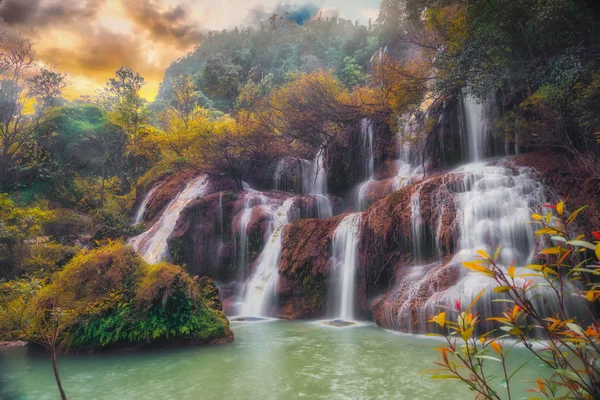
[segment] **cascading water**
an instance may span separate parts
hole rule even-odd
[[[135,215],[133,224],[138,225],[144,222],[144,219],[147,208],[148,203],[156,191],[162,184],[162,183],[153,187],[147,194],[144,199]]]
[[[456,217],[455,222],[459,230],[458,247],[448,265],[442,265],[439,241],[443,212],[439,213],[438,225],[435,229],[437,236],[434,249],[441,261],[431,264],[406,267],[402,278],[388,295],[386,317],[391,326],[397,329],[412,332],[428,331],[427,318],[443,310],[451,310],[458,299],[461,304],[468,305],[485,288],[485,292],[475,310],[482,314],[482,319],[503,312],[505,304],[492,301],[503,296],[494,292],[495,281],[481,274],[472,274],[460,266],[462,262],[476,259],[476,250],[482,250],[490,254],[501,248],[498,262],[501,269],[511,265],[522,266],[532,263],[536,253],[536,245],[532,225],[528,224],[530,216],[544,201],[544,186],[535,179],[535,173],[529,168],[480,163],[469,164],[452,171],[433,196],[443,198],[452,193],[455,200]],[[488,151],[486,120],[485,109],[465,96],[468,147],[470,160],[482,160]],[[425,246],[431,245],[423,238],[423,226],[420,203],[422,185],[417,185],[411,199],[412,212],[411,223],[411,241],[415,262],[423,261],[419,254],[426,253]],[[544,309],[553,309],[553,296],[544,296],[547,288],[539,287],[531,291],[531,301]],[[567,307],[573,315],[585,316],[585,306],[574,298]],[[443,208],[449,205],[439,204]]]
[[[267,205],[268,199],[264,194],[251,188],[248,184],[244,182],[243,185],[245,191],[246,191],[244,207],[238,228],[239,243],[240,247],[237,252],[238,260],[238,265],[241,276],[243,277],[247,270],[249,257],[248,242],[248,227],[253,213],[256,207]]]
[[[424,173],[422,165],[413,166],[415,149],[413,144],[417,139],[416,137],[418,125],[414,113],[403,114],[399,119],[399,129],[397,137],[398,149],[397,161],[396,162],[398,170],[397,174],[393,182],[393,186],[394,190],[399,190],[408,185],[423,177]]]
[[[324,158],[323,151],[319,151],[312,162],[307,160],[287,157],[278,162],[274,178],[274,185],[277,190],[286,191],[292,191],[289,189],[296,189],[302,191],[298,193],[313,196],[316,205],[318,218],[327,218],[333,216],[333,210],[331,201],[327,193],[327,177],[324,165]]]
[[[358,210],[364,210],[370,205],[366,196],[370,185],[374,182],[374,172],[375,168],[374,163],[374,154],[373,141],[374,131],[372,122],[369,119],[365,118],[361,120],[361,131],[362,147],[364,154],[363,176],[365,177],[366,181],[361,184],[358,189],[357,202],[357,206]]]
[[[463,96],[464,118],[465,118],[469,161],[478,162],[482,160],[488,152],[490,147],[489,116],[485,109],[484,103],[477,101],[467,89],[463,89]]]
[[[360,226],[362,219],[362,214],[358,213],[354,213],[346,216],[341,222],[334,233],[332,245],[332,250],[334,265],[332,269],[333,275],[331,280],[334,286],[332,292],[334,300],[331,313],[334,318],[344,321],[354,321],[355,295],[355,280],[357,272],[358,262],[358,245],[360,234]]]
[[[167,241],[176,226],[180,214],[191,201],[205,195],[209,187],[209,180],[206,175],[202,175],[191,181],[168,205],[158,221],[147,231],[136,237],[132,238],[130,242],[136,252],[140,253],[146,262],[153,264],[166,260],[168,257],[168,246]]]
[[[333,216],[333,211],[331,201],[327,194],[327,179],[326,172],[324,168],[324,161],[323,152],[321,150],[311,164],[311,175],[312,181],[308,193],[315,197],[317,204],[317,214],[318,218],[327,218]]]
[[[285,201],[282,206],[275,211],[271,213],[272,220],[270,230],[271,232],[264,248],[257,261],[256,269],[250,280],[247,284],[242,309],[242,315],[249,317],[269,317],[269,307],[274,298],[278,276],[278,267],[282,249],[282,236],[285,226],[294,220],[299,218],[299,211],[294,206],[295,198],[290,198]]]

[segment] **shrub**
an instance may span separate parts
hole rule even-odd
[[[536,386],[531,391],[543,398],[600,399],[600,324],[593,311],[600,301],[600,264],[600,233],[594,232],[595,244],[583,240],[585,235],[573,235],[574,221],[585,206],[567,216],[564,200],[554,205],[544,205],[549,211],[544,215],[536,214],[532,215],[533,223],[540,226],[535,235],[546,238],[551,247],[544,247],[538,256],[538,263],[519,268],[512,265],[505,269],[496,263],[499,252],[491,256],[482,251],[477,252],[480,257],[474,261],[462,263],[470,270],[494,279],[498,285],[493,291],[505,294],[510,305],[502,316],[495,316],[487,319],[498,324],[498,329],[481,334],[476,333],[482,317],[471,311],[483,292],[463,311],[458,301],[456,306],[457,320],[448,320],[445,311],[429,319],[444,330],[447,343],[441,347],[442,361],[436,362],[442,374],[433,377],[459,379],[477,394],[477,398],[501,399],[494,376],[483,373],[488,361],[501,363],[503,372],[502,382],[510,399],[512,394],[510,384],[526,363],[511,372],[508,368],[506,360],[513,346],[520,342],[531,352],[535,359],[550,369],[550,376],[537,378]],[[583,297],[589,302],[592,310],[589,321],[578,320],[571,315],[566,305],[571,296]],[[543,310],[530,300],[530,294],[539,287],[545,288],[543,294],[555,297],[556,303],[544,302]],[[512,343],[502,340],[508,338],[516,339]],[[593,256],[588,256],[591,249]]]

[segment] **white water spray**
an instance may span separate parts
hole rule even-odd
[[[355,295],[356,286],[355,284],[358,265],[358,246],[360,235],[360,226],[362,219],[362,214],[358,213],[354,213],[346,216],[341,222],[334,233],[332,247],[333,259],[335,263],[332,270],[334,275],[332,280],[335,284],[335,289],[337,300],[332,314],[338,319],[345,321],[354,321]]]
[[[196,178],[186,185],[186,186],[168,205],[158,221],[147,231],[136,237],[132,238],[130,242],[136,252],[137,252],[143,257],[145,261],[151,264],[155,264],[168,259],[168,248],[167,241],[175,228],[180,214],[191,201],[205,195],[209,186],[209,181],[208,176],[204,175]]]
[[[162,187],[162,183],[153,187],[147,194],[144,199],[135,215],[134,220],[134,225],[138,225],[144,222],[144,219],[147,208],[148,203],[156,191],[161,185]]]
[[[294,207],[295,198],[285,200],[284,204],[271,214],[272,219],[270,228],[271,232],[265,247],[257,260],[256,270],[247,284],[241,314],[248,317],[269,317],[269,307],[274,299],[276,292],[276,288],[278,277],[278,269],[282,248],[282,236],[285,226],[299,217],[299,212]]]

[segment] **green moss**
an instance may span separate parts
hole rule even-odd
[[[180,238],[169,239],[168,246],[170,255],[172,260],[174,264],[180,265],[186,269],[185,260],[185,247],[182,239]]]
[[[315,311],[320,309],[326,305],[327,293],[327,288],[324,281],[324,278],[320,276],[314,277],[311,272],[311,264],[305,263],[302,267],[297,270],[293,275],[294,280],[300,283],[303,292],[302,297],[304,305],[308,308]]]
[[[222,312],[217,288],[209,278],[191,278],[181,267],[167,263],[148,265],[127,246],[120,243],[113,243],[98,249],[80,253],[52,278],[52,282],[42,289],[38,295],[41,301],[52,296],[60,290],[62,294],[60,307],[95,305],[95,309],[83,317],[75,332],[71,346],[80,349],[92,349],[115,345],[146,345],[167,342],[204,342],[225,337],[229,331],[229,322]],[[105,306],[98,309],[97,304],[111,295],[116,301],[104,302]]]

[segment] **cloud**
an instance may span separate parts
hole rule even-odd
[[[105,82],[121,66],[127,66],[139,72],[148,79],[160,79],[164,66],[150,61],[145,47],[141,41],[132,35],[114,32],[102,27],[91,27],[81,34],[82,40],[67,47],[47,45],[38,50],[39,57],[42,61],[55,63],[61,71],[74,75],[83,75],[99,82]]]
[[[258,5],[252,8],[245,19],[245,22],[250,25],[258,25],[267,21],[274,14],[284,17],[301,25],[317,16],[321,8],[314,3],[296,4],[284,3],[286,4],[279,4],[273,8],[268,10],[262,5]]]
[[[164,10],[149,0],[122,0],[122,3],[128,16],[137,27],[147,32],[152,39],[156,41],[169,43],[176,46],[181,49],[188,48],[192,45],[197,44],[202,40],[203,32],[196,22],[188,20],[189,13],[182,4]]]
[[[55,0],[4,0],[0,2],[0,16],[8,26],[22,28],[28,28],[35,31],[39,28],[54,24],[67,23],[78,20],[89,19],[94,17],[105,0],[89,0],[77,1]]]

